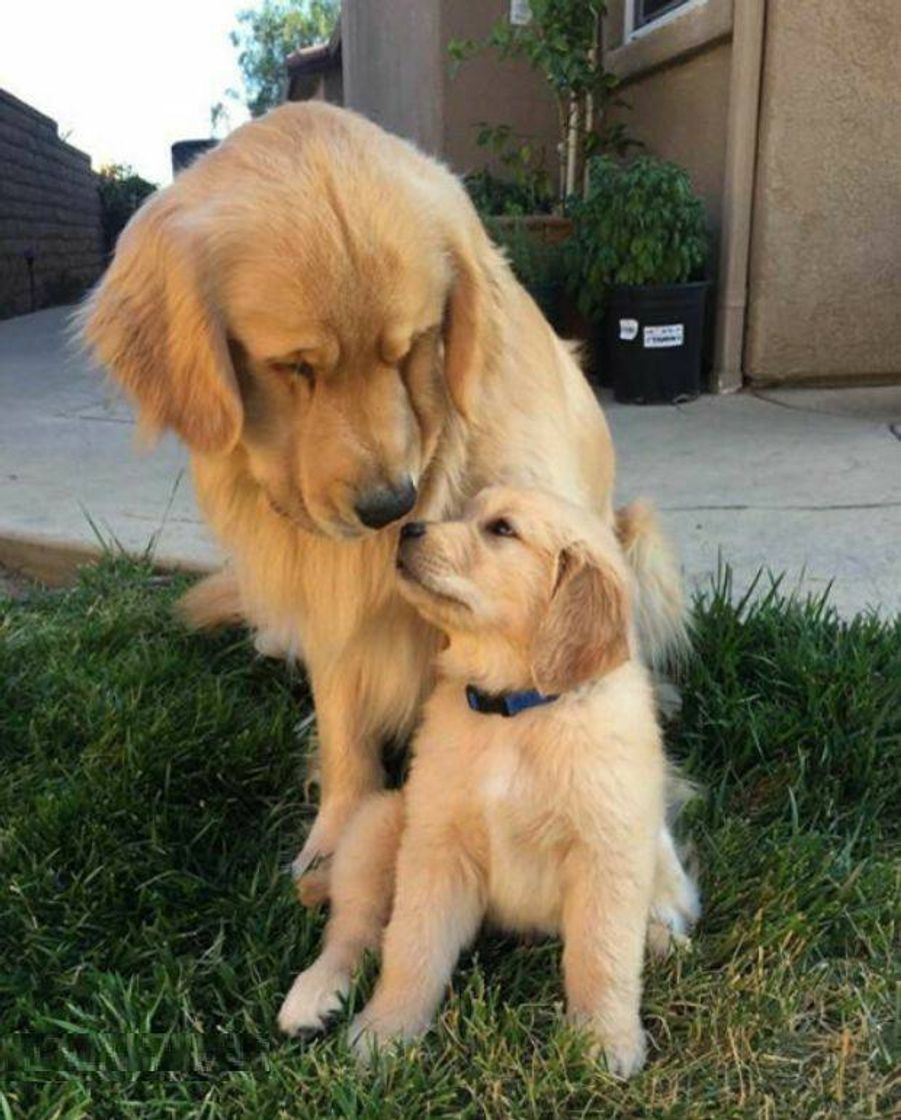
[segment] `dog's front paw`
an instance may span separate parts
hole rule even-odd
[[[292,1036],[317,1033],[325,1029],[330,1019],[341,1009],[342,1003],[350,988],[350,976],[325,965],[321,959],[297,976],[278,1013],[278,1026],[283,1033]]]
[[[332,857],[317,857],[308,865],[306,870],[297,872],[295,864],[292,864],[292,874],[296,896],[302,905],[308,909],[316,909],[328,902],[330,897]]]
[[[325,893],[324,897],[315,901],[323,901],[328,894],[330,871],[332,858],[349,820],[360,804],[359,800],[346,800],[339,802],[331,802],[321,808],[302,848],[290,865],[292,877],[297,881],[307,876],[323,888]]]

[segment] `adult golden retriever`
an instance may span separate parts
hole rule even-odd
[[[227,612],[235,588],[241,615],[277,646],[303,658],[312,682],[320,739],[321,797],[319,815],[294,865],[298,874],[332,853],[348,817],[363,796],[381,787],[380,745],[385,738],[409,735],[428,689],[437,633],[398,595],[392,571],[400,519],[448,517],[487,483],[539,485],[610,520],[615,458],[604,416],[567,346],[557,338],[487,236],[460,182],[441,165],[352,112],[317,103],[286,105],[240,128],[141,208],[120,237],[114,260],[82,311],[81,330],[90,347],[135,400],[145,429],[173,428],[190,448],[195,489],[202,509],[232,560],[227,574],[201,585],[188,604],[198,621]],[[655,557],[644,613],[651,658],[679,633],[682,607],[677,577],[665,557]]]
[[[411,774],[402,792],[371,794],[354,814],[336,850],[331,886],[332,908],[320,957],[298,976],[280,1011],[279,1024],[289,1034],[322,1029],[341,1005],[365,949],[383,948],[382,975],[370,1001],[349,1029],[359,1052],[417,1037],[429,1027],[461,949],[473,939],[484,917],[510,930],[561,934],[568,1018],[589,1031],[613,1073],[627,1077],[641,1067],[646,1053],[640,1011],[643,950],[658,920],[653,907],[655,878],[671,885],[686,926],[698,915],[697,893],[675,858],[665,825],[666,764],[649,674],[638,659],[632,615],[632,577],[615,532],[582,509],[540,492],[495,487],[474,498],[460,519],[439,523],[409,522],[402,531],[398,559],[400,593],[447,637],[438,659],[438,678],[414,741]],[[631,521],[646,543],[658,533],[651,510],[633,506]]]

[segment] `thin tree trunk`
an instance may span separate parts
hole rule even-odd
[[[591,68],[596,71],[599,60],[603,62],[603,16],[600,10],[595,12],[594,23],[594,39],[590,52]],[[584,142],[586,143],[596,125],[600,125],[603,114],[602,110],[596,111],[595,97],[593,93],[589,91],[587,98]],[[582,177],[582,197],[586,197],[589,190],[589,168],[588,159],[584,158]]]
[[[558,162],[558,209],[562,210],[566,195],[567,149],[568,132],[567,134],[568,120],[566,105],[561,95],[556,98],[559,127],[559,141],[557,146]]]
[[[575,97],[571,97],[569,103],[569,116],[567,128],[566,173],[566,196],[572,195],[576,188],[580,123],[580,107],[579,100]]]

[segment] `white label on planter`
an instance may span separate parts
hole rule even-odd
[[[510,22],[515,26],[525,26],[531,23],[532,15],[529,0],[510,0]]]
[[[632,341],[637,337],[639,329],[639,324],[637,319],[625,319],[621,318],[619,321],[619,339],[627,341]]]
[[[643,348],[661,348],[680,347],[684,345],[684,324],[673,324],[672,325],[646,326],[643,331]]]

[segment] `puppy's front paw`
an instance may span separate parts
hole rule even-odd
[[[358,1061],[365,1065],[370,1063],[376,1055],[421,1037],[427,1030],[429,1024],[408,1020],[398,1016],[380,1016],[368,1007],[354,1018],[348,1030],[348,1043]]]
[[[319,1032],[325,1029],[330,1018],[340,1011],[343,1001],[350,989],[350,976],[323,964],[321,959],[297,976],[280,1010],[278,1017],[278,1026],[283,1033],[293,1036]]]
[[[647,1052],[647,1038],[637,1015],[632,1023],[623,1022],[617,1027],[612,1027],[594,1018],[570,1015],[570,1021],[579,1028],[587,1029],[592,1039],[589,1051],[591,1057],[604,1059],[610,1074],[620,1079],[627,1079],[639,1071],[645,1063]]]
[[[647,1042],[644,1030],[639,1025],[636,1031],[612,1040],[599,1041],[595,1050],[603,1054],[608,1070],[614,1077],[625,1080],[631,1077],[642,1069],[645,1063],[647,1054]]]

